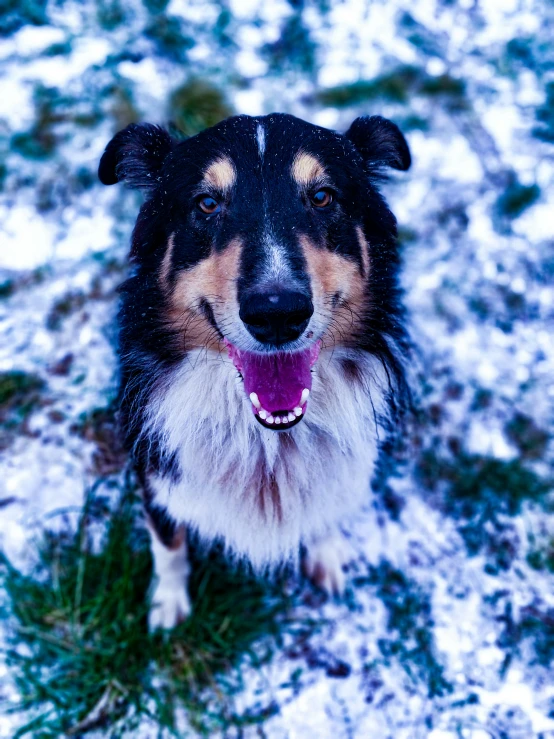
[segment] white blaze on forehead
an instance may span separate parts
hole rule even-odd
[[[234,164],[230,158],[226,156],[222,156],[211,162],[204,174],[204,181],[218,190],[225,192],[229,190],[234,184],[236,180],[236,170]]]
[[[257,126],[256,136],[260,157],[263,157],[265,150],[265,129],[260,122]]]

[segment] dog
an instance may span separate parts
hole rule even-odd
[[[350,555],[343,529],[368,502],[381,444],[395,424],[407,393],[406,360],[409,350],[397,277],[399,266],[396,221],[377,187],[387,167],[407,171],[411,161],[408,145],[395,123],[378,116],[357,118],[344,135],[282,113],[258,117],[234,116],[188,139],[178,140],[156,124],[133,124],[113,136],[99,164],[99,178],[106,186],[121,182],[146,194],[133,232],[130,259],[133,272],[122,286],[120,312],[121,426],[143,489],[154,562],[155,584],[149,618],[149,628],[170,628],[187,617],[191,609],[188,593],[187,530],[207,542],[221,542],[230,557],[248,561],[259,573],[288,562],[299,566],[302,551],[306,575],[330,594],[342,592],[345,566]]]

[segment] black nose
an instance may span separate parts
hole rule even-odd
[[[288,291],[276,291],[268,293],[255,293],[242,299],[239,314],[241,319],[252,336],[262,343],[280,345],[297,339],[306,328],[314,310],[311,299],[307,296],[300,292]]]

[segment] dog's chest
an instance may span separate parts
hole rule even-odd
[[[325,535],[369,500],[369,484],[376,460],[379,430],[378,419],[385,411],[384,385],[380,366],[368,355],[355,356],[360,371],[356,382],[344,374],[344,351],[321,359],[318,363],[306,418],[289,432],[280,433],[265,429],[256,422],[239,378],[226,356],[191,356],[152,398],[149,405],[146,434],[154,434],[161,439],[163,453],[176,458],[179,467],[177,476],[152,476],[150,482],[157,504],[167,509],[171,516],[192,526],[207,540],[222,538],[231,551],[248,557],[256,567],[275,563],[294,556],[300,543]]]

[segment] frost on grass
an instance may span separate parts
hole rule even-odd
[[[0,547],[2,558],[0,646],[0,736],[10,737],[27,724],[27,735],[185,735],[259,724],[267,736],[358,736],[443,739],[464,736],[548,737],[554,733],[554,693],[551,676],[554,649],[553,400],[552,143],[554,139],[551,22],[539,1],[522,4],[427,2],[233,3],[117,0],[87,9],[81,3],[11,3],[0,21],[2,68],[0,72],[0,335]],[[321,594],[291,579],[265,586],[199,552],[194,574],[195,617],[168,640],[148,638],[144,622],[150,563],[115,422],[116,367],[114,322],[117,285],[126,273],[125,255],[138,203],[134,192],[98,186],[95,166],[112,133],[133,121],[169,122],[188,135],[234,111],[255,114],[284,110],[344,131],[360,113],[390,116],[406,131],[415,161],[411,171],[383,185],[398,217],[408,319],[418,349],[413,379],[418,401],[410,431],[385,457],[366,510],[349,532],[359,557],[350,570],[348,595],[342,602],[325,602]]]
[[[0,563],[3,584],[12,603],[12,622],[6,646],[6,664],[15,676],[19,697],[10,710],[32,716],[19,730],[21,736],[78,735],[88,730],[105,728],[131,732],[140,724],[143,714],[155,720],[160,728],[175,729],[175,704],[187,707],[187,723],[192,728],[205,733],[235,723],[248,723],[248,717],[235,717],[232,695],[242,687],[241,669],[256,668],[268,660],[276,647],[278,634],[286,620],[290,602],[278,589],[253,580],[247,573],[227,570],[214,554],[193,570],[190,590],[197,604],[193,617],[170,634],[147,635],[148,587],[152,575],[147,532],[137,522],[137,502],[130,479],[126,479],[115,508],[99,487],[89,493],[75,533],[46,534],[39,548],[39,559],[33,572],[24,576],[3,557]],[[103,523],[104,533],[99,547],[90,534]],[[270,702],[266,712],[274,711]]]

